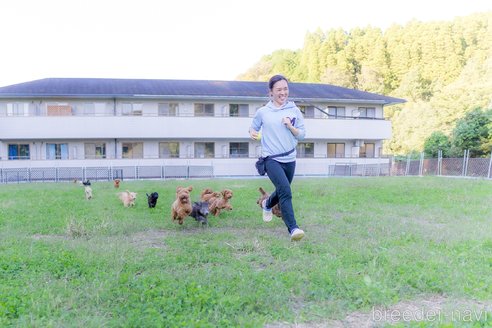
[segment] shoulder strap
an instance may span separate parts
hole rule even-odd
[[[291,149],[291,150],[280,154],[272,155],[268,156],[268,158],[280,157],[289,155],[290,154],[293,152],[294,152],[295,148]]]

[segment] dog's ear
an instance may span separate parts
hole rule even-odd
[[[150,196],[147,192],[146,195],[147,197],[151,197]]]

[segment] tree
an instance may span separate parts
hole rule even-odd
[[[453,131],[453,136],[452,143],[455,148],[460,151],[463,151],[468,149],[471,157],[483,157],[489,155],[484,150],[482,146],[483,144],[487,144],[490,140],[491,133],[490,128],[492,120],[492,109],[487,111],[482,111],[479,107],[467,113],[462,119],[459,119]]]
[[[431,157],[438,157],[438,151],[442,149],[442,156],[446,158],[449,154],[451,146],[451,143],[448,136],[446,136],[443,132],[439,131],[434,131],[426,140],[424,144],[424,150],[425,154]]]

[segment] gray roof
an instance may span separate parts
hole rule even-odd
[[[108,98],[174,98],[178,99],[187,98],[193,98],[228,99],[232,98],[241,99],[265,99],[268,94],[268,82],[228,81],[198,80],[131,79],[78,78],[48,78],[8,86],[0,87],[0,98]],[[299,83],[289,82],[289,96],[291,100],[347,102],[364,102],[386,105],[406,102],[405,100],[357,90],[325,84],[305,83]]]

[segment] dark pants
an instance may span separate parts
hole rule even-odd
[[[295,218],[292,202],[292,194],[290,185],[293,179],[295,171],[296,163],[295,161],[287,163],[282,163],[278,162],[273,159],[268,159],[266,162],[266,171],[270,180],[271,180],[275,187],[275,191],[270,196],[266,203],[267,208],[271,208],[279,203],[282,213],[282,218],[289,232],[290,233],[294,228],[298,228]]]

